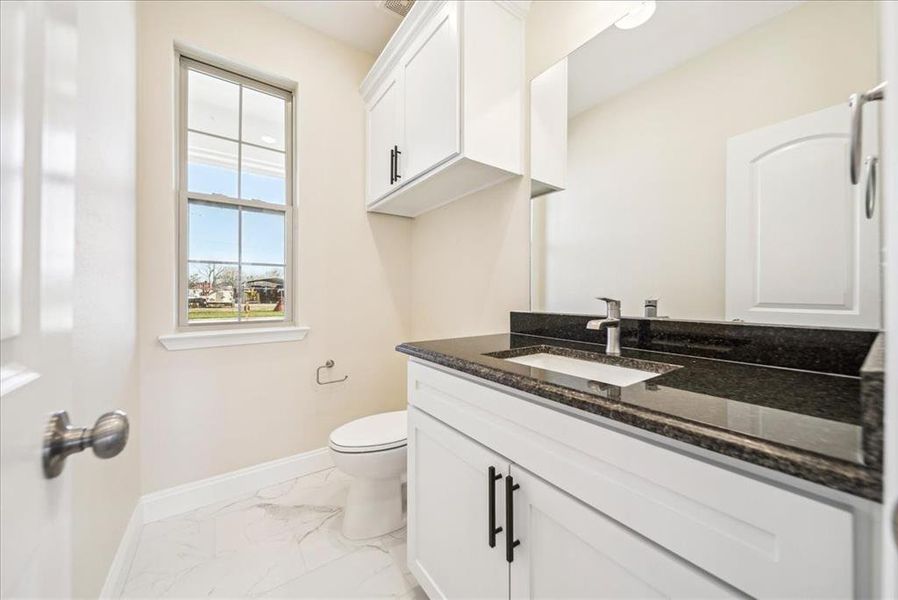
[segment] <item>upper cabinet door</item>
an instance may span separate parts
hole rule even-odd
[[[864,196],[866,180],[853,187],[848,180],[849,122],[847,105],[838,105],[729,138],[727,149],[726,279],[726,320],[739,319],[751,322],[813,326],[879,328],[881,323],[880,292],[880,211],[876,210],[871,220],[865,217]],[[877,103],[865,107],[863,156],[878,155]]]
[[[564,189],[567,166],[568,100],[568,58],[566,57],[530,81],[531,97],[530,109],[531,131],[530,141],[531,155],[531,197]]]
[[[398,77],[394,73],[377,92],[368,108],[368,138],[367,163],[368,201],[370,202],[382,197],[398,185],[395,181],[394,175],[393,150],[399,145],[401,137],[401,123],[400,116],[401,88]]]
[[[489,546],[490,512],[495,511],[497,526],[502,526],[504,517],[502,479],[509,469],[508,462],[462,434],[413,407],[408,408],[408,562],[409,568],[430,598],[461,598],[508,599],[508,568],[504,552],[504,537],[497,533],[494,547]],[[489,477],[491,466],[499,478],[491,481]]]
[[[419,42],[412,46],[401,61],[403,84],[404,144],[400,144],[399,176],[405,182],[451,157],[459,152],[459,61],[458,6],[450,1],[422,34]]]

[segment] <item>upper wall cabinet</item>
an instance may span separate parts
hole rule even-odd
[[[530,81],[530,110],[531,126],[530,135],[531,157],[531,198],[564,189],[567,163],[568,93],[568,61],[566,57]]]
[[[523,115],[524,19],[529,3],[493,0],[480,2],[440,1],[416,3],[366,76],[360,90],[366,105],[366,203],[369,211],[413,217],[523,172]]]

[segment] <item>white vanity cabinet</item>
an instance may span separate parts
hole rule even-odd
[[[431,598],[571,598],[670,597],[845,598],[870,595],[870,558],[861,534],[871,531],[866,512],[846,500],[820,497],[700,460],[627,433],[546,407],[537,398],[524,399],[504,388],[414,361],[409,363],[408,561],[410,569]],[[490,512],[495,513],[496,545],[490,546]],[[509,549],[509,539],[520,543]]]
[[[515,548],[511,568],[510,589],[511,598],[681,598],[685,599],[740,597],[737,593],[712,577],[624,527],[612,518],[588,506],[517,465],[512,465],[512,482],[520,488],[513,492],[514,531],[516,540],[528,540]]]
[[[524,21],[526,3],[498,0],[476,2],[442,1],[417,2],[389,42],[360,87],[366,107],[366,202],[369,211],[413,217],[522,172]]]
[[[408,430],[409,465],[408,494],[408,520],[415,523],[415,535],[408,538],[408,555],[411,568],[419,581],[424,582],[431,598],[498,598],[508,596],[508,577],[503,538],[497,535],[494,548],[489,546],[489,496],[487,484],[493,485],[496,507],[504,502],[503,479],[510,472],[508,461],[422,412],[413,409],[409,411]],[[488,481],[491,466],[499,479]]]
[[[596,510],[591,509],[569,495],[421,411],[409,409],[409,517],[408,556],[411,569],[432,598],[666,598],[729,597],[735,594],[716,580],[637,535]],[[514,538],[528,541],[511,549],[512,562],[507,562],[506,479],[513,485]],[[490,546],[490,526],[497,530],[494,545]]]

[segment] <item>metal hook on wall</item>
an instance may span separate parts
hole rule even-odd
[[[334,367],[335,363],[332,359],[328,359],[324,365],[317,367],[316,372],[316,380],[317,384],[322,385],[327,385],[342,382],[348,380],[348,374],[341,379],[328,381],[321,381],[320,376],[320,371],[325,368],[329,369]]]

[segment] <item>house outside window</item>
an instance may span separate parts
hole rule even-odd
[[[294,199],[292,168],[292,92],[182,56],[180,60],[179,188],[180,244],[179,325],[183,327],[204,326],[250,326],[292,322],[293,267],[292,262]]]

